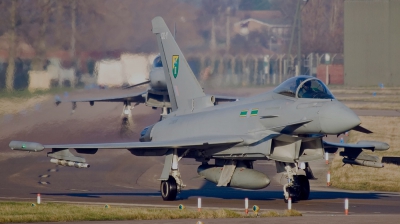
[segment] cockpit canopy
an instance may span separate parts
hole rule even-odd
[[[285,81],[278,86],[273,90],[276,93],[287,96],[297,98],[303,98],[326,99],[335,99],[333,95],[322,81],[311,76],[296,76],[298,77],[293,77]]]
[[[163,66],[162,62],[161,57],[159,54],[154,60],[153,63],[153,67],[162,67]]]

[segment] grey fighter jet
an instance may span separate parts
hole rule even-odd
[[[136,87],[144,85],[149,85],[146,91],[144,91],[137,93],[131,93],[118,96],[77,99],[67,100],[66,102],[72,102],[72,112],[74,112],[77,107],[77,102],[89,102],[92,107],[95,102],[121,102],[124,104],[122,114],[126,116],[131,117],[131,111],[135,105],[142,103],[155,109],[162,108],[162,112],[161,117],[162,118],[170,112],[171,108],[163,67],[163,66],[160,54],[154,60],[149,75],[149,80],[133,85],[125,87],[123,88],[126,89]],[[215,103],[236,101],[239,99],[236,97],[222,96],[215,96]],[[56,100],[56,105],[59,105],[62,101],[58,97]]]
[[[325,142],[322,137],[329,134],[338,134],[351,130],[369,132],[360,126],[360,120],[354,112],[338,101],[320,80],[309,76],[298,76],[286,80],[272,91],[238,101],[220,105],[214,105],[214,97],[204,93],[164,21],[160,16],[152,19],[152,32],[156,35],[161,57],[172,110],[166,118],[144,129],[139,142],[108,143],[96,144],[73,144],[43,145],[39,143],[19,141],[12,141],[9,145],[12,150],[41,151],[46,148],[53,149],[48,154],[52,162],[65,166],[88,167],[85,159],[72,154],[69,149],[75,149],[77,153],[95,153],[100,149],[127,149],[135,156],[165,156],[164,166],[160,177],[161,182],[160,189],[163,200],[174,200],[184,186],[179,170],[178,164],[181,158],[193,158],[202,164],[198,167],[198,174],[221,187],[231,187],[247,189],[262,189],[269,185],[270,179],[263,173],[253,169],[253,162],[257,160],[275,160],[277,172],[285,174],[287,182],[283,187],[283,197],[285,201],[290,197],[294,200],[307,200],[310,192],[309,180],[313,175],[308,163],[314,160],[323,159],[324,152],[344,148],[340,155],[344,157],[343,163],[374,167],[383,167],[379,157],[364,153],[363,150],[387,150],[390,146],[384,142],[365,141],[354,144]],[[307,175],[298,174],[302,168]]]

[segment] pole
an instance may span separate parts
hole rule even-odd
[[[330,65],[326,64],[326,85],[330,84],[329,83],[329,66]]]
[[[328,152],[325,152],[325,156],[326,164],[329,164],[329,156]]]
[[[230,38],[231,40],[230,35],[230,12],[231,8],[229,6],[227,9],[226,29],[226,52],[229,52],[230,48]]]
[[[37,204],[40,204],[41,202],[41,197],[39,193],[37,195]]]
[[[289,48],[288,55],[292,54],[291,53],[292,43],[293,45],[294,34],[295,28],[297,24],[298,15],[300,7],[300,0],[298,0],[298,2],[295,15],[293,24],[292,28],[292,32],[291,37]]]
[[[302,69],[301,51],[301,27],[302,25],[301,18],[300,1],[302,0],[298,0],[298,28],[297,32],[298,36],[298,48],[297,55],[298,63],[297,65],[298,71],[297,75],[301,75]]]
[[[330,171],[328,171],[327,176],[327,186],[330,186],[331,185],[330,180]]]
[[[248,212],[248,198],[245,198],[245,213],[247,216]]]
[[[201,212],[201,199],[199,196],[198,201],[198,212]]]

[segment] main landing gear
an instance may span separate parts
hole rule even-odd
[[[161,195],[164,201],[171,201],[175,200],[178,192],[177,188],[177,184],[175,178],[171,176],[169,176],[169,179],[165,181],[161,181],[160,189],[161,193]]]
[[[182,188],[186,186],[184,185],[178,168],[178,161],[185,155],[187,151],[180,157],[178,159],[177,150],[178,149],[174,149],[173,152],[172,160],[172,164],[170,174],[167,180],[162,180],[160,186],[161,195],[164,201],[173,201],[175,200],[177,195],[182,189]]]
[[[298,175],[292,171],[291,167],[289,166],[285,166],[288,183],[284,185],[283,189],[284,193],[284,200],[287,204],[289,197],[290,199],[291,197],[292,201],[304,200],[308,200],[310,192],[310,186],[309,181],[307,176],[303,175]]]

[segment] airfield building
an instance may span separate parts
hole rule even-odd
[[[344,69],[345,73],[344,80],[346,85],[357,86],[373,86],[381,83],[387,86],[400,86],[400,0],[346,0],[344,7]]]

